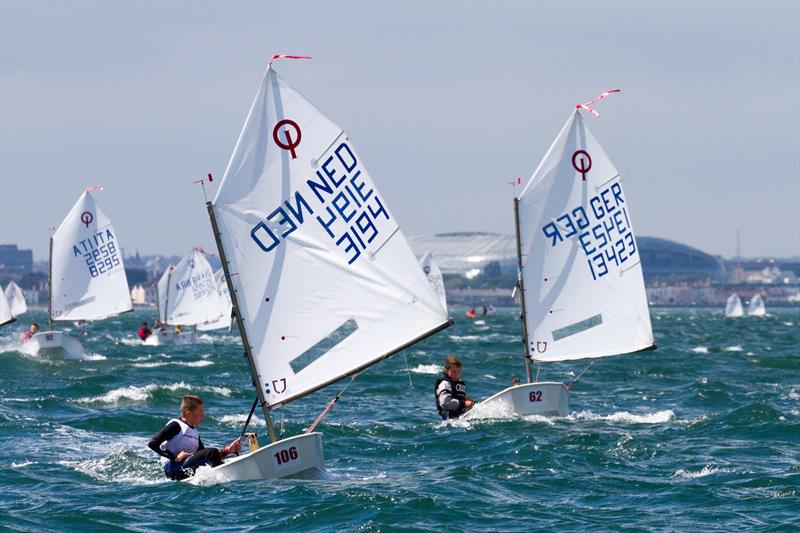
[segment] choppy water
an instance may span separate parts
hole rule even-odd
[[[477,324],[456,311],[457,325],[405,352],[382,363],[360,376],[321,426],[331,481],[268,481],[199,486],[164,481],[156,456],[146,448],[147,438],[173,416],[183,393],[200,393],[206,400],[207,419],[200,429],[206,444],[221,444],[237,435],[254,395],[237,336],[212,333],[192,347],[141,347],[133,338],[136,326],[153,313],[138,312],[93,325],[83,340],[91,356],[82,361],[43,361],[14,352],[13,340],[32,319],[46,322],[44,312],[32,312],[0,332],[0,529],[181,531],[190,528],[209,530],[245,529],[406,531],[439,529],[504,531],[551,530],[754,530],[797,531],[800,527],[800,311],[775,309],[765,318],[725,319],[718,310],[653,310],[653,322],[659,351],[599,360],[573,390],[570,416],[562,419],[499,419],[490,417],[447,423],[438,422],[432,399],[434,375],[445,353],[457,353],[465,362],[464,375],[472,397],[488,397],[522,374],[518,321],[513,311],[505,309]],[[344,382],[284,408],[286,434],[302,431]],[[582,362],[547,366],[542,378],[569,380],[585,366]]]

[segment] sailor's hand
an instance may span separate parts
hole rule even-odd
[[[465,401],[465,407],[468,408],[472,408],[474,405],[474,401],[468,398],[466,398]]]
[[[226,454],[233,453],[237,454],[237,455],[241,453],[242,446],[241,443],[241,436],[230,443],[225,449]]]
[[[175,460],[176,462],[180,462],[184,460],[189,457],[192,453],[185,451],[181,451],[176,455]]]

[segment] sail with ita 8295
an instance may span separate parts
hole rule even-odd
[[[360,371],[452,324],[416,260],[398,224],[347,134],[268,66],[214,200],[207,206],[258,397],[267,421],[272,444],[215,469],[223,480],[270,477],[318,477],[324,475],[321,433],[312,432],[276,441],[269,411]]]

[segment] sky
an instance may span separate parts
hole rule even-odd
[[[623,90],[595,106],[602,116],[585,118],[622,175],[635,233],[672,239],[727,258],[736,255],[736,231],[740,228],[742,256],[800,256],[800,2],[591,2],[587,3],[511,2],[21,2],[0,0],[0,242],[33,249],[36,260],[47,258],[48,238],[87,185],[103,184],[106,189],[94,196],[112,220],[126,253],[183,254],[196,245],[215,249],[201,190],[191,182],[210,172],[221,178],[269,58],[276,53],[311,55],[312,61],[285,61],[275,64],[282,76],[348,133],[406,235],[462,231],[513,232],[512,180],[530,176],[575,106],[610,88]]]

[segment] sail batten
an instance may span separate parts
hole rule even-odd
[[[569,118],[518,198],[519,238],[527,347],[533,360],[544,362],[608,356],[639,351],[654,345],[640,261],[628,203],[624,193],[620,175],[576,109]]]
[[[219,236],[218,244],[227,257],[237,316],[241,315],[251,352],[254,382],[271,407],[284,404],[357,372],[450,324],[445,312],[423,274],[385,200],[373,182],[351,140],[342,130],[269,67],[260,85],[212,205]]]
[[[86,191],[81,196],[53,235],[51,242],[50,314],[53,321],[99,320],[133,310],[122,255],[122,250],[110,220],[96,203],[90,192]]]

